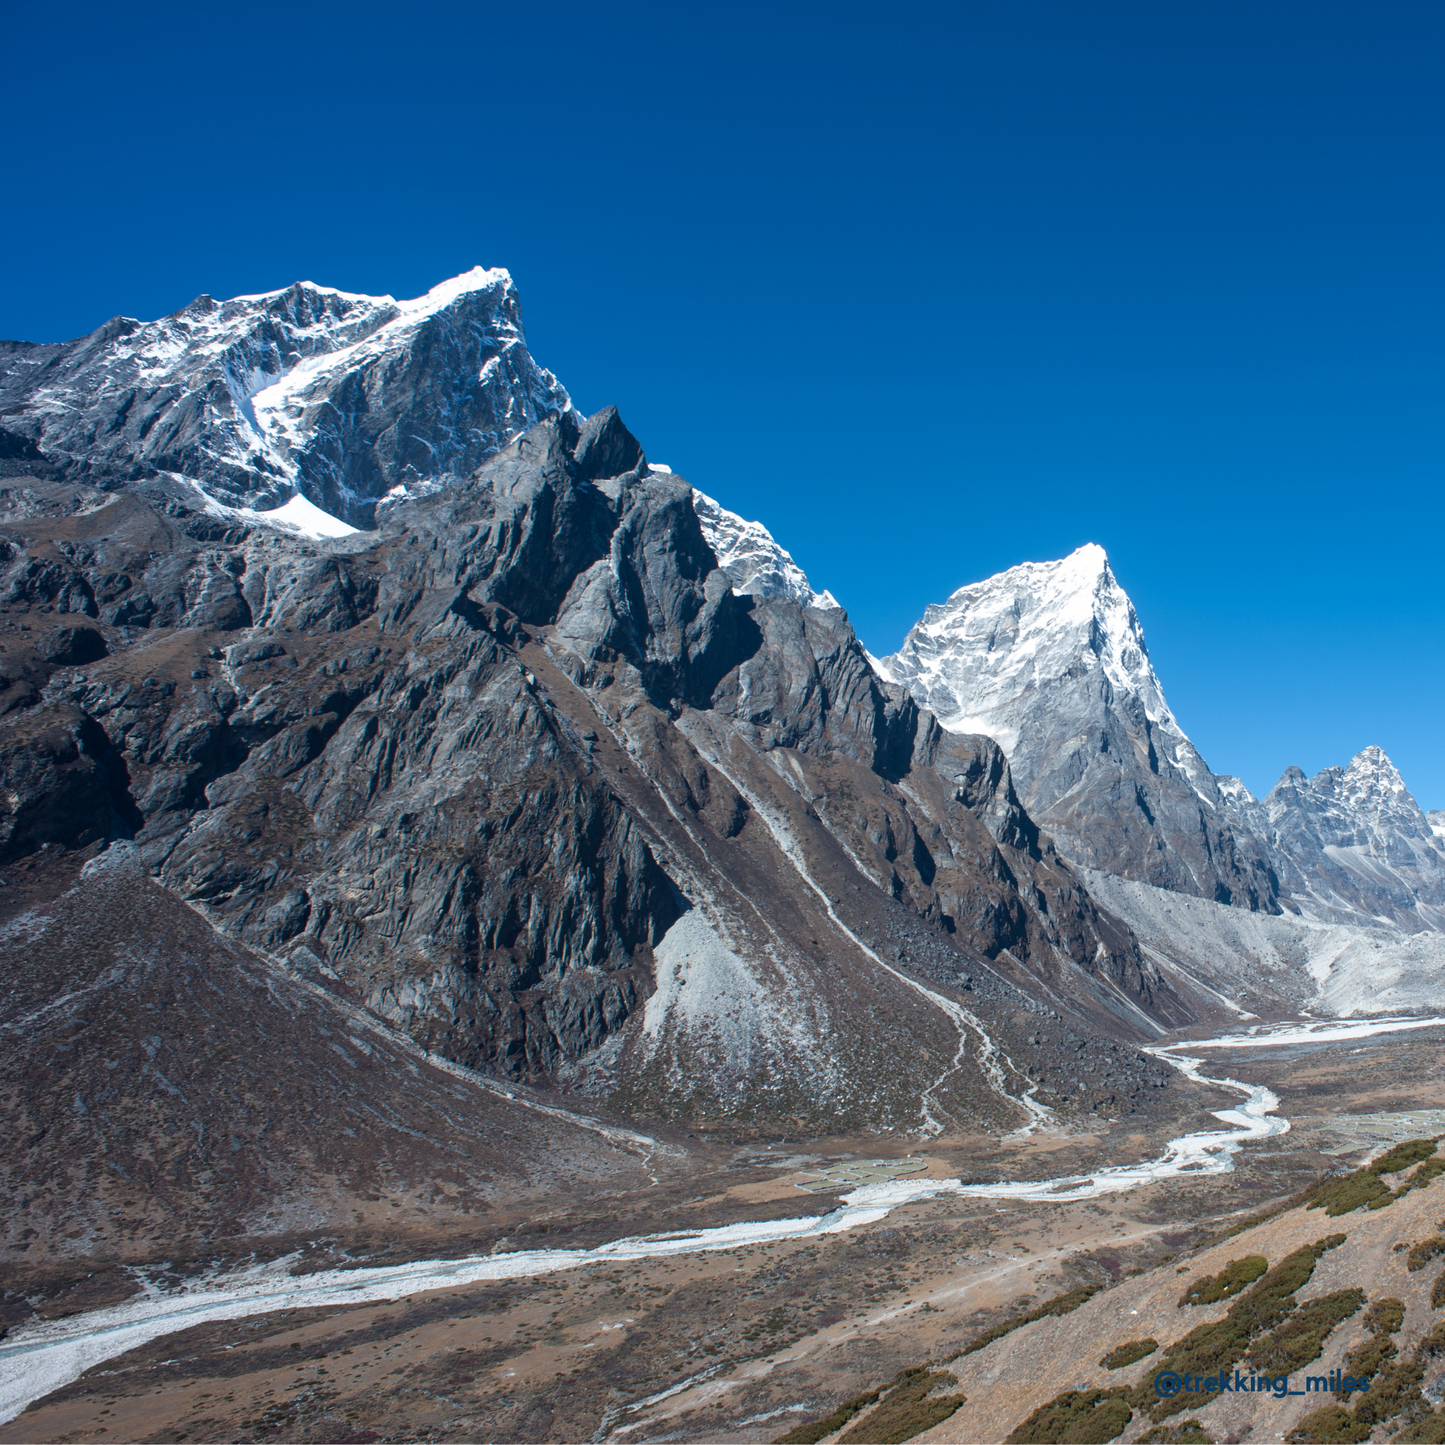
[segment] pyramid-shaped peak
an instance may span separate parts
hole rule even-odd
[[[1398,770],[1383,749],[1376,745],[1368,745],[1352,758],[1345,771],[1348,776],[1364,778],[1369,777],[1385,782],[1400,789],[1404,788],[1403,780]]]

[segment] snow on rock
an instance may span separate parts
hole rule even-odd
[[[987,580],[961,587],[945,603],[930,605],[897,653],[877,663],[884,677],[905,687],[952,732],[987,734],[1004,747],[1025,806],[1070,858],[1080,863],[1196,895],[1271,910],[1276,907],[1272,878],[1258,842],[1232,828],[1221,787],[1172,714],[1152,665],[1136,610],[1115,577],[1103,548],[1091,542],[1059,561],[1022,564]]]
[[[292,527],[301,535],[314,539],[337,538],[355,534],[358,530],[321,509],[299,493],[285,504],[268,512],[251,512],[255,520]]]
[[[1445,840],[1445,810],[1431,810],[1426,815],[1432,831],[1436,837]]]
[[[1445,845],[1432,819],[1421,809],[1388,756],[1377,746],[1368,746],[1343,767],[1328,767],[1309,779],[1301,769],[1290,766],[1266,798],[1235,803],[1236,812],[1266,842],[1284,889],[1305,915],[1323,920],[1414,930],[1445,930]]]
[[[526,351],[518,295],[507,271],[477,267],[412,300],[357,295],[303,281],[278,291],[217,301],[206,295],[157,322],[116,318],[87,337],[60,344],[11,343],[0,356],[0,403],[12,428],[34,442],[63,475],[90,480],[130,480],[174,471],[230,505],[265,510],[298,494],[351,525],[370,527],[374,501],[396,485],[469,472],[546,414],[571,409],[567,391]]]
[[[781,547],[762,523],[745,520],[694,488],[692,501],[704,535],[737,592],[765,599],[781,598],[809,607],[835,611],[840,605],[827,590],[815,591],[789,553]],[[666,470],[653,464],[653,470]]]

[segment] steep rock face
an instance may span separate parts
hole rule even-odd
[[[1436,838],[1445,839],[1445,810],[1431,810],[1426,815],[1433,834]]]
[[[815,591],[802,571],[761,522],[749,521],[723,507],[712,498],[694,489],[694,506],[706,540],[738,592],[764,599],[782,598],[810,608],[834,609],[840,606],[828,590]]]
[[[1258,802],[1245,792],[1233,804],[1241,818],[1266,841],[1282,883],[1297,907],[1308,916],[1339,923],[1390,924],[1409,932],[1445,929],[1445,845],[1382,749],[1371,745],[1357,754],[1345,768],[1330,767],[1309,778],[1298,767],[1289,767],[1271,792]]]
[[[1007,755],[1025,806],[1071,860],[1125,877],[1253,909],[1276,911],[1278,886],[1263,848],[1228,812],[1227,797],[1171,713],[1153,669],[1134,607],[1115,579],[1103,550],[1091,543],[1059,562],[1023,564],[986,581],[961,588],[945,603],[930,606],[896,655],[881,660],[880,669],[935,713],[944,727],[957,732],[979,732],[996,739]]]
[[[8,416],[4,457],[44,459],[63,476],[104,486],[163,473],[178,474],[229,505],[272,508],[298,491],[328,512],[358,526],[368,526],[376,500],[392,489],[466,473],[543,416],[571,408],[566,392],[527,352],[516,291],[506,271],[477,268],[410,302],[349,294],[303,282],[277,292],[219,302],[204,295],[171,316],[148,323],[117,317],[90,335],[67,343],[0,342],[0,407]]]

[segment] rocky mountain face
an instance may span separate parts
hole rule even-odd
[[[498,1075],[577,1092],[629,1114],[751,1127],[943,1127],[949,1118],[1016,1125],[1042,1106],[1155,1110],[1182,1087],[1171,1071],[1103,1041],[1141,1038],[1192,1013],[1034,825],[996,743],[948,731],[908,694],[876,677],[842,610],[779,566],[786,588],[735,586],[708,537],[753,535],[647,459],[612,408],[581,421],[557,392],[557,407],[463,475],[388,486],[371,530],[305,539],[264,511],[218,510],[176,471],[77,480],[79,452],[51,454],[41,427],[0,486],[5,720],[0,721],[0,864],[130,838],[149,871],[235,942],[363,1005],[440,1057]],[[375,368],[371,415],[425,400],[413,367]],[[455,303],[432,306],[414,334],[491,294],[454,283]],[[58,416],[82,407],[56,382],[47,403]],[[1082,1041],[1063,1064],[1048,1051],[1063,1037]],[[348,344],[372,348],[403,316]],[[742,545],[725,548],[732,568],[752,565]],[[421,434],[438,454],[450,432]]]
[[[1103,549],[1090,543],[1059,562],[1025,564],[958,590],[944,603],[930,606],[896,653],[878,663],[885,676],[906,688],[950,730],[990,735],[1005,750],[1024,805],[1068,857],[1087,866],[1170,889],[1254,909],[1278,911],[1278,883],[1264,848],[1228,814],[1228,798],[1171,713],[1152,665],[1135,609],[1114,576]]]
[[[0,342],[0,459],[47,462],[57,476],[109,490],[125,482],[169,473],[229,506],[272,508],[298,492],[327,512],[357,527],[369,527],[376,501],[388,492],[466,473],[542,417],[571,407],[565,389],[533,361],[525,345],[518,295],[506,270],[476,268],[411,301],[354,295],[302,282],[282,291],[219,302],[203,295],[171,316],[149,323],[117,317],[86,337],[64,343]]]
[[[1345,768],[1328,767],[1309,779],[1298,767],[1289,767],[1265,799],[1256,801],[1245,792],[1232,802],[1237,815],[1265,841],[1289,897],[1308,916],[1335,922],[1392,925],[1408,932],[1445,929],[1445,845],[1387,755],[1373,745],[1359,752]]]

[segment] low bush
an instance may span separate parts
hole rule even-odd
[[[1320,1256],[1344,1241],[1344,1234],[1336,1234],[1293,1252],[1272,1268],[1232,1304],[1223,1319],[1200,1325],[1169,1348],[1159,1367],[1180,1373],[1205,1376],[1235,1367],[1256,1337],[1278,1327],[1294,1307],[1294,1293],[1307,1283]],[[1192,1401],[1183,1393],[1167,1399],[1156,1398],[1150,1377],[1136,1386],[1130,1398],[1136,1408],[1147,1409],[1156,1423],[1186,1407]]]
[[[1392,1362],[1373,1377],[1370,1387],[1360,1398],[1354,1409],[1355,1418],[1370,1429],[1405,1414],[1408,1425],[1432,1411],[1421,1390],[1424,1370],[1416,1360]]]
[[[1138,1438],[1141,1445],[1213,1445],[1212,1440],[1197,1419],[1189,1419],[1174,1425],[1164,1425],[1156,1426]]]
[[[845,1426],[857,1413],[878,1401],[881,1391],[875,1390],[854,1397],[840,1405],[828,1415],[816,1421],[803,1424],[779,1438],[774,1445],[812,1445]]]
[[[1421,1269],[1431,1260],[1445,1251],[1445,1236],[1438,1235],[1411,1246],[1407,1259],[1408,1271],[1415,1272]]]
[[[1323,1208],[1329,1216],[1336,1217],[1353,1211],[1363,1206],[1382,1207],[1393,1201],[1393,1194],[1374,1172],[1367,1168],[1325,1182],[1320,1185],[1308,1207],[1312,1209]]]
[[[1304,1416],[1284,1438],[1293,1445],[1328,1445],[1332,1442],[1358,1442],[1368,1440],[1372,1428],[1356,1421],[1351,1413],[1340,1406],[1334,1405],[1317,1409]]]
[[[1417,1420],[1405,1430],[1394,1437],[1395,1441],[1408,1442],[1412,1445],[1445,1445],[1445,1411],[1436,1411]]]
[[[1436,1279],[1431,1294],[1431,1306],[1436,1309],[1445,1308],[1445,1270]]]
[[[1252,1369],[1274,1375],[1293,1373],[1320,1356],[1323,1352],[1324,1340],[1335,1327],[1358,1311],[1365,1303],[1365,1292],[1358,1288],[1348,1288],[1304,1303],[1278,1327],[1251,1347],[1245,1358]]]
[[[1404,1318],[1404,1306],[1398,1299],[1386,1298],[1372,1305],[1364,1320],[1374,1337],[1348,1354],[1343,1372],[1369,1374],[1371,1382],[1352,1412],[1337,1404],[1307,1414],[1286,1438],[1292,1442],[1364,1441],[1386,1423],[1403,1419],[1404,1430],[1393,1437],[1398,1440],[1436,1441],[1445,1445],[1445,1435],[1437,1433],[1445,1423],[1445,1417],[1437,1416],[1421,1391],[1425,1362],[1445,1350],[1445,1326],[1440,1326],[1418,1346],[1410,1361],[1398,1361],[1392,1335],[1399,1330]]]
[[[1399,1143],[1366,1167],[1378,1175],[1397,1173],[1413,1164],[1431,1159],[1436,1154],[1439,1138],[1422,1138]]]
[[[1069,1313],[1078,1308],[1101,1289],[1103,1285],[1090,1285],[1060,1295],[1028,1312],[1008,1318],[979,1336],[960,1352],[965,1355],[981,1350],[998,1339],[1028,1324],[1049,1316],[1059,1316]]]
[[[1127,1389],[1094,1390],[1066,1391],[1035,1411],[1006,1437],[1004,1445],[1061,1445],[1105,1445],[1123,1432],[1132,1416]]]
[[[1329,1216],[1336,1217],[1364,1206],[1373,1209],[1386,1207],[1413,1187],[1421,1187],[1445,1170],[1445,1159],[1435,1158],[1438,1139],[1424,1138],[1400,1143],[1369,1164],[1349,1174],[1324,1181],[1310,1192],[1308,1208],[1324,1208]],[[1418,1162],[1422,1167],[1396,1191],[1391,1191],[1380,1176],[1399,1172]]]
[[[1158,1341],[1152,1338],[1127,1342],[1118,1346],[1101,1359],[1100,1366],[1113,1370],[1126,1367],[1152,1354],[1158,1347]]]
[[[1218,1275],[1204,1277],[1192,1283],[1180,1300],[1180,1306],[1194,1306],[1214,1303],[1240,1293],[1268,1270],[1268,1261],[1263,1255],[1250,1255],[1241,1259],[1230,1261]]]
[[[1384,1298],[1371,1305],[1364,1318],[1363,1323],[1372,1336],[1347,1354],[1341,1373],[1347,1376],[1373,1378],[1396,1357],[1396,1347],[1391,1337],[1400,1329],[1404,1318],[1404,1304],[1396,1298]],[[1336,1391],[1336,1398],[1347,1401],[1353,1392],[1349,1391]]]
[[[933,1391],[943,1386],[956,1384],[958,1379],[952,1374],[926,1365],[903,1373],[891,1383],[878,1406],[839,1439],[852,1445],[899,1445],[950,1418],[966,1401],[966,1395],[956,1394],[930,1397]]]

